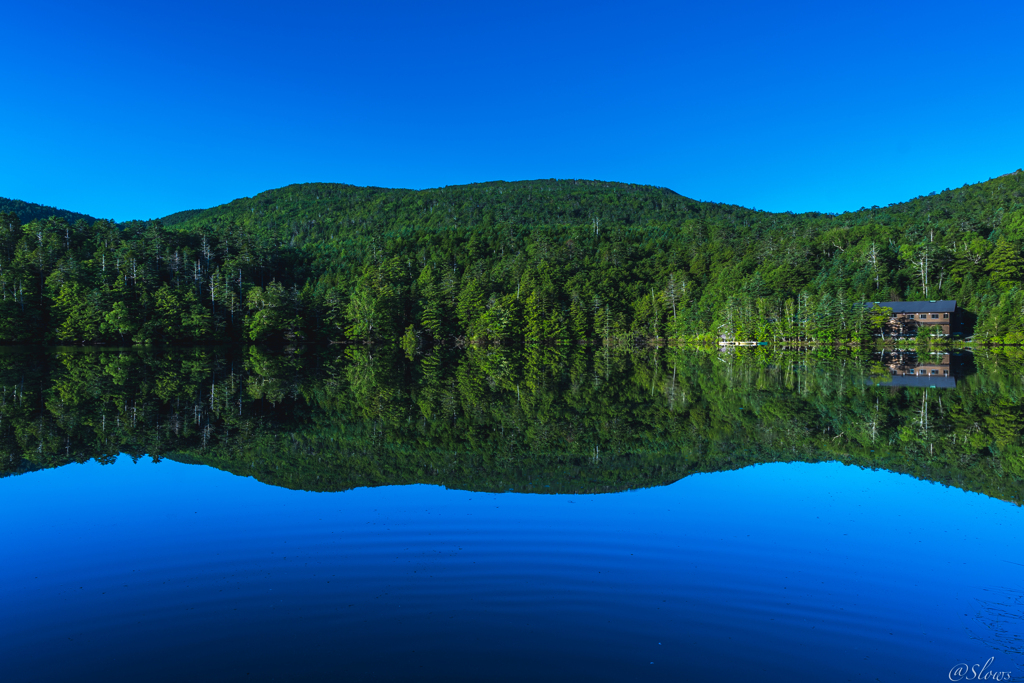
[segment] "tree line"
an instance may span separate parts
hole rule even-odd
[[[436,346],[552,344],[579,342],[628,345],[653,339],[707,340],[721,338],[855,342],[869,339],[879,326],[864,304],[875,301],[955,299],[969,312],[975,337],[997,343],[1024,343],[1024,201],[1024,171],[896,204],[840,214],[766,212],[688,199],[663,188],[591,181],[559,180],[480,184],[418,191],[317,184],[289,186],[207,210],[184,212],[153,221],[114,222],[59,216],[24,221],[17,211],[0,212],[0,342],[42,341],[54,344],[188,344],[236,341],[287,344],[330,341],[399,343],[410,354],[425,353]]]

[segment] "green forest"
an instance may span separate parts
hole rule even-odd
[[[257,343],[288,346],[303,342],[398,343],[410,357],[443,347],[574,344],[636,345],[658,340],[710,340],[720,338],[855,343],[869,340],[877,324],[863,304],[874,301],[957,299],[978,342],[1016,344],[1024,342],[1024,172],[1018,171],[985,182],[937,192],[902,203],[844,213],[773,213],[689,199],[665,188],[598,181],[554,180],[485,183],[417,191],[330,184],[293,185],[205,210],[186,211],[155,220],[117,223],[0,199],[0,342],[87,345]]]
[[[640,349],[617,346],[438,347],[412,362],[396,347],[353,345],[319,352],[275,353],[257,347],[4,349],[0,354],[0,475],[10,476],[95,458],[107,463],[121,453],[206,465],[282,487],[323,491],[392,484],[426,483],[471,490],[537,492],[605,492],[667,484],[694,473],[730,470],[761,463],[830,461],[897,472],[1021,504],[1024,500],[1024,350],[1007,347],[967,356],[954,389],[892,387],[890,373],[873,354],[824,348],[800,353],[765,347],[721,352],[698,346]]]

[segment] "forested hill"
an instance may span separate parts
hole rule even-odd
[[[695,218],[736,228],[753,238],[788,224],[810,222],[818,226],[872,223],[904,227],[918,221],[948,227],[964,219],[997,225],[1001,214],[1024,207],[1024,171],[1017,171],[991,180],[882,207],[875,206],[841,214],[817,213],[774,213],[725,204],[692,200],[666,188],[611,182],[580,180],[499,181],[418,191],[321,183],[292,185],[205,210],[183,211],[161,219],[165,225],[207,226],[225,222],[253,226],[287,240],[323,239],[339,232],[400,229],[409,227],[453,229],[510,223],[538,227],[593,223],[597,218],[606,229],[618,226],[678,226]]]
[[[9,213],[16,215],[22,224],[37,220],[43,220],[55,216],[60,217],[71,223],[83,220],[91,224],[97,219],[88,215],[38,204],[0,197],[0,214]]]
[[[664,188],[597,181],[549,180],[486,183],[418,191],[331,184],[292,185],[207,210],[181,212],[161,221],[69,225],[59,217],[24,226],[8,213],[0,241],[0,334],[6,342],[41,337],[66,343],[343,340],[397,342],[412,355],[436,344],[566,342],[634,343],[653,338],[712,338],[720,335],[771,340],[852,341],[869,338],[872,323],[861,302],[908,299],[954,299],[974,317],[982,339],[1023,342],[1024,171],[990,180],[888,206],[843,213],[773,213],[689,199]]]

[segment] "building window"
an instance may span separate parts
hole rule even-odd
[[[944,313],[943,315],[943,319],[947,319],[949,318],[949,314],[948,313]]]
[[[926,319],[926,314],[919,314],[919,318],[922,319]]]
[[[931,317],[933,319],[939,319],[939,315],[937,314],[932,314]]]

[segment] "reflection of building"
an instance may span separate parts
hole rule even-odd
[[[955,300],[937,300],[933,301],[881,302],[869,302],[865,305],[869,308],[875,306],[892,309],[893,313],[886,326],[886,332],[899,336],[903,336],[916,333],[917,328],[923,326],[938,326],[944,335],[959,331],[959,318]]]
[[[890,374],[888,378],[878,378],[872,383],[882,386],[922,387],[927,388],[956,388],[956,382],[952,367],[950,353],[945,353],[940,357],[932,356],[926,360],[919,361],[915,353],[890,353],[882,352],[881,359],[883,365],[889,370]]]

